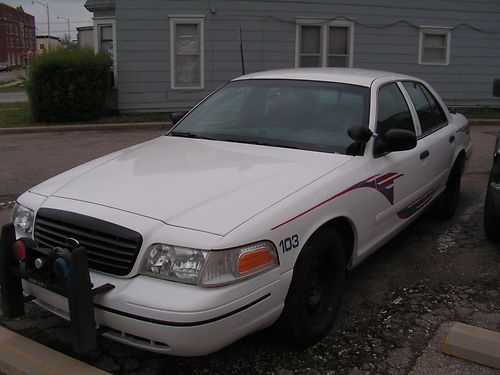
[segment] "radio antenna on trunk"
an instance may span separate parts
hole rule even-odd
[[[242,30],[241,25],[239,25],[239,35],[240,53],[241,59],[242,75],[245,75],[245,67],[244,54],[243,47]]]

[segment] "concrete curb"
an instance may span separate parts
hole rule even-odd
[[[474,126],[475,125],[484,125],[488,126],[489,125],[493,126],[496,125],[500,125],[500,119],[469,119],[469,123]]]
[[[105,375],[110,373],[108,373],[37,343],[0,326],[0,372],[4,372],[8,374],[31,375],[54,375],[59,374],[88,375]]]
[[[460,323],[454,323],[445,339],[442,349],[443,353],[498,369],[500,369],[500,333],[485,329]]]
[[[65,125],[43,126],[30,127],[10,128],[0,128],[0,135],[5,134],[17,134],[36,133],[57,132],[80,131],[113,131],[146,130],[152,129],[167,130],[173,125],[168,122],[145,122],[143,123],[132,123],[110,124],[85,124]]]
[[[42,126],[11,128],[0,128],[0,135],[5,134],[24,134],[37,133],[58,132],[81,131],[119,131],[142,130],[154,129],[167,130],[172,127],[172,123],[168,122],[145,122],[143,123],[131,123],[109,124],[86,124],[64,125]],[[492,126],[496,125],[500,125],[500,119],[470,119],[469,121],[471,125],[475,126],[484,125],[488,125]]]

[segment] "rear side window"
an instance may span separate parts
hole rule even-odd
[[[389,129],[401,129],[408,130],[415,133],[415,130],[412,117],[406,101],[397,84],[395,83],[391,83],[380,88],[378,96],[377,133],[383,136]]]
[[[447,118],[441,106],[427,88],[421,84],[416,82],[403,82],[403,86],[407,91],[415,107],[420,123],[423,135],[426,135],[447,124]]]

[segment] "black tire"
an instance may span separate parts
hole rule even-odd
[[[486,196],[484,210],[484,227],[487,238],[491,241],[496,242],[500,242],[500,215],[497,213],[495,211],[494,203],[491,196],[491,192],[488,190]]]
[[[461,179],[461,166],[460,162],[456,162],[449,176],[446,184],[446,188],[437,200],[434,206],[434,215],[439,218],[445,220],[451,219],[454,215],[457,207],[460,193]]]
[[[333,322],[339,307],[344,286],[346,273],[344,249],[341,239],[334,230],[322,230],[317,233],[306,243],[299,256],[296,263],[292,280],[285,302],[285,306],[280,319],[280,327],[292,345],[300,347],[308,346],[317,342],[327,334]]]

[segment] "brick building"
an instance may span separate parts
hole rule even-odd
[[[36,50],[35,27],[35,19],[32,15],[25,13],[21,6],[15,8],[0,2],[0,62],[9,64],[15,67],[27,66],[30,56],[35,54]]]

